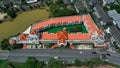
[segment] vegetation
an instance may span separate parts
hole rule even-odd
[[[26,60],[24,68],[43,68],[44,64],[44,62],[40,62],[38,61],[33,57],[28,57],[27,62]]]
[[[120,68],[120,66],[109,63],[101,60],[97,57],[98,58],[94,58],[89,61],[84,62],[77,59],[75,60],[73,64],[67,64],[59,59],[50,59],[48,62],[44,63],[46,62],[36,60],[34,57],[28,57],[25,63],[15,62],[9,62],[5,60],[0,60],[0,68],[63,68],[73,66],[77,67],[86,66],[90,68],[93,68],[95,66],[104,65],[108,65],[118,68]]]
[[[13,68],[9,63],[8,61],[4,60],[0,60],[0,68]]]
[[[115,48],[116,52],[120,54],[120,48],[115,41],[114,43],[113,41],[113,47]]]
[[[48,46],[50,48],[56,43],[49,43]]]
[[[120,4],[109,4],[111,5],[107,5],[103,8],[108,11],[111,10],[115,9],[119,14],[120,12],[119,8],[120,10]]]
[[[94,66],[105,65],[110,65],[116,67],[120,67],[120,66],[109,63],[101,60],[101,59],[97,57],[95,58],[94,58],[89,61],[83,62],[79,60],[76,59],[74,64],[72,65],[75,66],[79,67],[82,66],[88,66],[89,68],[93,68]]]
[[[46,9],[35,9],[37,10],[28,11],[20,14],[12,21],[4,22],[0,24],[0,41],[4,39],[5,38],[7,38],[18,33],[22,33],[24,30],[28,28],[28,26],[38,21],[43,20],[49,17],[49,13],[50,12],[46,11]]]
[[[24,45],[20,44],[9,45],[9,38],[7,39],[3,39],[0,43],[0,47],[2,50],[6,50],[17,49],[21,49],[23,46]]]
[[[48,63],[49,64],[46,64],[45,68],[63,68],[64,66],[63,62],[60,60],[50,59]]]
[[[111,10],[115,9],[119,14],[120,12],[119,8],[120,10],[120,5],[118,4],[111,4],[110,7]]]
[[[4,21],[0,20],[0,24]]]
[[[50,13],[51,17],[56,17],[65,16],[76,15],[78,13],[74,10],[71,10],[67,9],[63,2],[63,0],[58,0],[54,3],[51,1],[50,1],[46,4],[48,5],[50,9]]]
[[[28,4],[26,2],[26,0],[21,0],[22,4],[24,5]]]
[[[8,14],[11,18],[15,18],[17,15],[13,8],[12,7],[9,11],[8,9],[7,16]]]

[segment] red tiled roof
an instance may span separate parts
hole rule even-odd
[[[103,35],[103,31],[101,30],[97,30],[97,33],[101,35],[102,33]]]
[[[34,25],[32,28],[36,30],[36,29],[40,29],[44,27],[45,26],[56,24],[62,24],[63,23],[64,24],[70,22],[77,22],[82,21],[82,17],[81,19],[80,16],[70,16],[68,17],[53,18],[40,23]]]
[[[83,14],[82,18],[80,16],[73,16],[67,17],[53,18],[48,20],[34,25],[33,28],[34,29],[39,29],[40,27],[40,29],[44,27],[45,26],[49,25],[60,24],[70,22],[75,22],[82,21],[82,19],[83,18],[85,20],[85,24],[86,23],[88,28],[91,32],[90,33],[86,33],[82,34],[83,33],[79,32],[76,34],[73,33],[69,34],[65,31],[61,32],[60,31],[56,34],[50,33],[49,35],[47,32],[43,32],[42,37],[41,39],[44,40],[53,40],[62,39],[77,40],[90,40],[90,36],[92,32],[93,34],[96,30],[98,33],[98,34],[102,34],[102,31],[97,31],[97,29],[95,25],[94,24],[94,23],[89,15],[84,15]]]
[[[20,34],[19,39],[22,40],[26,40],[26,39],[28,35],[29,34]]]
[[[36,30],[33,29],[30,33],[32,34],[36,34]]]
[[[89,15],[84,15],[83,17],[87,25],[87,26],[91,32],[95,32],[97,29],[95,25],[94,24],[94,23]]]
[[[57,40],[57,38],[56,34],[52,33],[48,34],[48,32],[43,32],[41,39],[44,40]]]
[[[73,33],[69,34],[68,37],[69,40],[90,40],[90,37],[88,33],[81,34],[83,33],[79,32],[77,34]]]
[[[67,31],[58,31],[57,36],[58,39],[68,39],[68,35]]]

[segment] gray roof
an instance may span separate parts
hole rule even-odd
[[[114,0],[104,0],[107,4],[114,3],[116,1]]]
[[[94,5],[98,3],[98,0],[87,0],[88,3]]]
[[[63,0],[64,4],[70,4],[70,0]]]
[[[107,12],[110,17],[112,17],[112,16],[117,14],[119,13],[115,10],[111,10]]]
[[[84,9],[83,3],[81,2],[76,2],[74,3],[79,11],[80,12],[82,12]]]
[[[120,0],[117,1],[120,2]]]
[[[114,21],[120,20],[120,14],[117,14],[113,16],[112,17]]]
[[[3,3],[6,4],[10,3],[10,0],[3,0]]]
[[[111,18],[110,18],[104,10],[101,5],[97,4],[95,7],[95,8],[97,11],[97,12],[106,23],[112,22]]]
[[[118,21],[115,21],[118,27],[120,28],[120,20],[116,20]]]
[[[112,35],[116,42],[120,45],[120,30],[115,26],[110,26],[110,31]]]
[[[21,0],[12,0],[10,1],[17,4],[21,4]]]
[[[0,6],[4,5],[3,4],[3,1],[0,1]]]

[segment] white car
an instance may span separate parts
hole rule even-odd
[[[58,56],[54,56],[54,59],[59,59],[59,57]]]

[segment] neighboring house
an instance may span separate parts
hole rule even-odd
[[[74,5],[75,8],[78,13],[83,13],[85,9],[84,8],[82,1],[78,1],[80,2],[75,2]]]
[[[112,41],[116,40],[115,41],[119,46],[120,48],[120,31],[119,30],[116,26],[112,25],[114,26],[110,26],[110,30],[111,34],[112,35],[114,40]]]
[[[10,4],[11,1],[9,0],[3,0],[3,4],[6,5],[6,4]]]
[[[64,4],[70,4],[72,2],[69,0],[63,0]]]
[[[96,15],[100,20],[101,18],[103,22],[104,21],[106,24],[112,22],[111,18],[110,18],[104,10],[102,6],[98,4],[94,7],[94,10],[96,14]]]
[[[112,15],[117,15],[119,13],[115,10],[111,10],[107,12],[110,17],[114,16]]]
[[[108,14],[113,20],[114,25],[117,25],[120,29],[120,14],[115,10],[111,10],[107,12]]]
[[[10,1],[14,4],[18,4],[16,5],[21,4],[22,4],[21,0],[12,0]]]
[[[3,6],[3,1],[0,1],[0,6]]]
[[[120,0],[116,0],[119,2],[120,4]]]
[[[38,1],[36,0],[26,0],[27,3],[29,4],[30,3],[34,3]]]
[[[98,0],[87,0],[87,2],[90,6],[94,6],[94,5],[98,4]]]
[[[103,5],[105,5],[110,4],[115,2],[115,0],[103,0]]]

